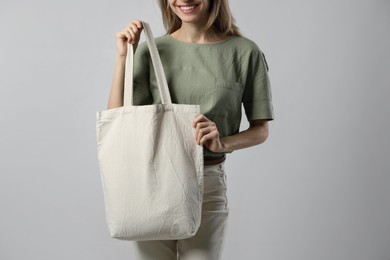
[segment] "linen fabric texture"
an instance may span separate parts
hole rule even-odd
[[[233,135],[239,132],[243,105],[248,120],[260,119],[273,120],[274,115],[270,82],[268,72],[268,66],[265,56],[256,43],[247,38],[239,36],[233,36],[222,42],[206,44],[189,43],[178,40],[169,35],[164,35],[155,39],[160,55],[173,102],[183,104],[199,104],[201,113],[216,123],[221,137]],[[138,47],[135,54],[134,87],[134,104],[152,104],[161,103],[158,87],[150,57],[149,51],[145,43],[141,43]],[[221,157],[224,153],[215,153],[204,147],[204,157]]]
[[[123,240],[134,240],[138,241],[153,240],[182,239],[193,237],[200,226],[203,194],[203,147],[196,144],[194,137],[195,130],[192,126],[192,121],[200,112],[200,105],[190,104],[176,104],[172,102],[159,55],[149,25],[144,22],[144,30],[154,69],[156,83],[159,90],[161,104],[143,105],[133,105],[133,50],[132,45],[128,45],[125,74],[124,106],[96,112],[96,126],[98,159],[104,197],[106,220],[111,237]],[[148,83],[142,88],[149,88]]]
[[[204,189],[201,224],[196,234],[192,237],[180,240],[164,240],[142,241],[133,241],[132,245],[134,253],[134,259],[141,260],[178,260],[217,260],[221,259],[226,238],[228,231],[228,225],[229,211],[227,187],[227,175],[225,172],[225,162],[216,165],[204,166]]]

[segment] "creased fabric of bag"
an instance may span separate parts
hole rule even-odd
[[[195,235],[200,224],[203,193],[203,151],[202,146],[197,145],[194,138],[195,130],[192,126],[192,121],[200,112],[200,105],[176,104],[171,103],[170,96],[164,73],[149,25],[144,23],[145,33],[152,58],[162,98],[162,104],[132,106],[133,52],[132,46],[128,44],[128,52],[125,77],[124,106],[96,112],[97,154],[104,197],[104,201],[107,224],[111,237],[124,240],[150,240],[183,239]]]

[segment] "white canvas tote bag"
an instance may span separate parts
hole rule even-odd
[[[156,76],[161,97],[162,104],[158,104],[138,106],[133,106],[133,46],[128,44],[125,72],[124,106],[96,112],[97,149],[100,174],[103,188],[106,219],[111,237],[123,240],[157,240],[182,239],[194,236],[200,225],[203,194],[203,147],[196,144],[194,136],[195,130],[192,126],[192,121],[200,112],[200,105],[178,104],[172,104],[165,75],[154,39],[148,24],[143,22],[144,29]]]

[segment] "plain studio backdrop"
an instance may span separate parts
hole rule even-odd
[[[229,229],[222,259],[321,260],[390,260],[390,50],[390,2],[386,0],[274,1],[230,0],[232,11],[244,35],[257,43],[264,52],[270,67],[275,120],[270,123],[270,136],[266,142],[258,146],[234,152],[227,157],[226,169],[230,210]],[[0,149],[0,260],[80,260],[133,259],[130,242],[111,239],[106,226],[102,191],[96,153],[95,112],[106,109],[116,51],[115,34],[135,18],[149,22],[156,37],[165,34],[157,1],[116,0],[112,1],[54,1],[44,0],[5,1],[0,2],[0,104],[1,108]],[[242,130],[249,126],[243,116]]]

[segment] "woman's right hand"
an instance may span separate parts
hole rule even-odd
[[[133,20],[128,26],[121,31],[116,33],[117,53],[120,56],[126,56],[127,52],[127,45],[128,43],[133,44],[135,50],[137,46],[140,39],[140,35],[143,28],[142,23],[140,20]]]

